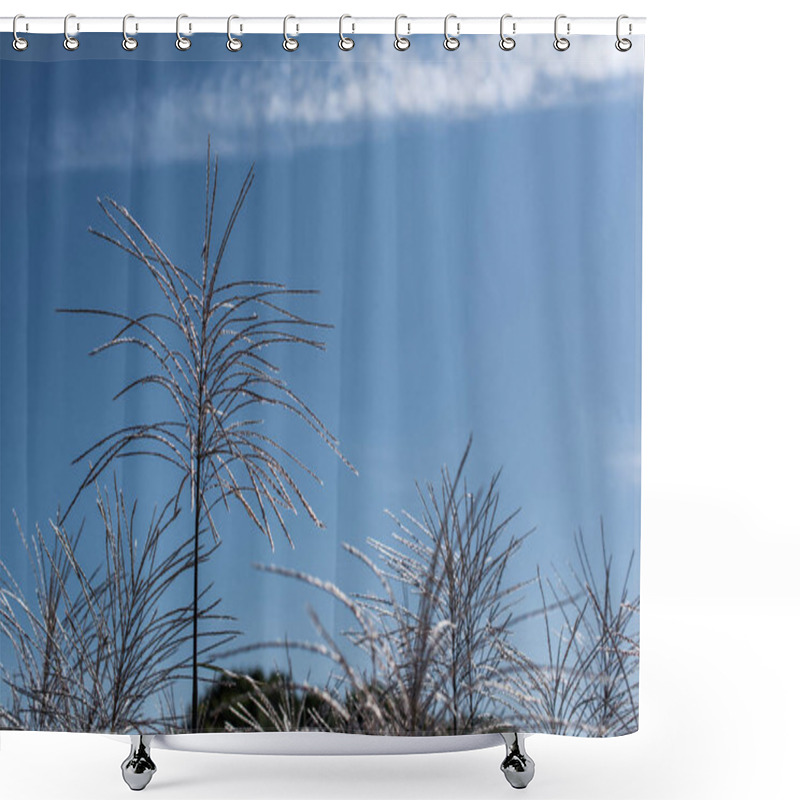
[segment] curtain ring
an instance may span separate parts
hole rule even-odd
[[[559,36],[558,27],[559,20],[568,18],[565,14],[560,14],[555,17],[554,26],[554,48],[561,52],[566,51],[570,46],[570,42],[568,38]],[[567,34],[570,34],[570,24],[568,21],[567,26]]]
[[[460,45],[460,42],[457,36],[450,36],[448,32],[448,23],[450,19],[457,19],[457,15],[453,14],[448,14],[444,20],[444,36],[443,45],[446,50],[451,51],[457,50]],[[457,35],[460,29],[460,23],[457,23]]]
[[[241,39],[233,36],[231,32],[231,22],[235,19],[239,19],[238,15],[232,15],[228,17],[227,26],[227,39],[226,46],[229,51],[234,52],[241,50],[243,43]]]
[[[76,14],[67,14],[64,19],[64,40],[63,45],[66,50],[73,51],[79,47],[79,42],[77,38],[70,35],[68,29],[69,20],[76,18]]]
[[[296,19],[296,17],[292,15],[288,15],[284,18],[283,31],[284,40],[282,44],[284,50],[291,52],[295,51],[299,46],[299,39],[289,36],[287,31],[288,21],[291,19]]]
[[[191,47],[191,40],[181,34],[180,27],[181,20],[188,18],[188,14],[179,14],[176,19],[176,41],[175,45],[178,50],[185,51]]]
[[[353,39],[348,37],[345,37],[343,33],[343,23],[345,19],[353,19],[349,14],[345,14],[340,17],[339,24],[339,40],[338,45],[341,50],[345,51],[349,51],[353,49],[355,43]],[[354,24],[353,29],[354,31]]]
[[[628,15],[621,15],[617,18],[616,25],[616,37],[615,48],[621,52],[626,52],[630,50],[632,46],[631,40],[627,38],[621,38],[620,33],[620,24],[623,19],[629,19]],[[629,22],[629,34],[631,33],[632,27]]]
[[[504,34],[504,23],[506,19],[512,19],[512,14],[505,14],[501,16],[500,23],[500,40],[499,45],[502,50],[507,51],[513,50],[516,45],[515,39]],[[515,33],[515,24],[514,22],[512,29]]]
[[[128,14],[123,17],[122,26],[122,37],[123,35],[121,46],[127,51],[134,51],[138,46],[138,41],[136,38],[128,36],[127,31],[127,21],[130,19],[135,19],[134,15]]]
[[[24,15],[19,14],[13,17],[12,29],[13,37],[12,45],[15,50],[21,52],[27,49],[29,42],[24,38],[19,36],[17,32],[17,23],[19,19],[25,19]]]
[[[397,51],[406,51],[410,46],[410,39],[399,35],[399,23],[400,19],[407,19],[407,15],[401,14],[396,16],[395,21],[395,37],[394,46]],[[407,23],[408,32],[410,35],[410,24]]]

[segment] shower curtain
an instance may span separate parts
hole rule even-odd
[[[397,50],[390,35],[356,35],[349,51],[332,35],[307,35],[291,53],[278,35],[251,36],[237,53],[225,49],[225,36],[194,36],[192,48],[179,52],[172,34],[143,35],[136,51],[121,49],[119,34],[85,34],[73,52],[55,35],[33,36],[23,53],[3,34],[0,69],[0,727],[33,730],[144,732],[316,730],[387,735],[467,734],[509,730],[591,736],[625,735],[638,727],[640,472],[641,181],[643,40],[621,53],[611,36],[577,36],[563,53],[543,34],[523,37],[507,52],[490,36],[467,36],[449,53],[438,36],[412,36],[409,49]]]

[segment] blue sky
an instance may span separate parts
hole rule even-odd
[[[435,480],[445,462],[454,469],[470,435],[475,438],[467,477],[476,486],[500,468],[503,508],[520,510],[515,531],[537,527],[509,579],[529,578],[537,564],[565,569],[572,556],[572,534],[582,526],[594,550],[601,515],[611,549],[624,561],[639,543],[641,49],[620,55],[606,37],[577,37],[567,53],[556,53],[549,37],[524,37],[512,53],[502,53],[494,37],[466,37],[457,53],[446,53],[437,37],[415,39],[408,53],[396,53],[389,37],[359,37],[352,53],[339,52],[334,36],[305,36],[297,53],[285,54],[277,36],[247,38],[241,54],[230,54],[215,37],[196,37],[191,51],[177,53],[172,36],[147,36],[134,54],[123,51],[116,35],[92,35],[75,54],[62,50],[60,37],[35,37],[24,55],[3,46],[0,74],[0,556],[17,571],[23,564],[12,512],[29,528],[69,501],[82,476],[69,462],[93,440],[142,413],[148,398],[111,402],[113,396],[141,365],[120,353],[90,359],[87,352],[112,332],[103,322],[55,314],[56,307],[103,305],[136,311],[152,299],[141,269],[87,232],[89,226],[108,229],[95,197],[108,195],[127,207],[173,259],[193,270],[200,266],[206,136],[221,156],[220,210],[229,210],[249,163],[256,165],[256,179],[227,256],[229,275],[283,281],[293,288],[318,288],[319,296],[292,300],[291,309],[332,324],[325,353],[286,350],[278,356],[285,377],[335,434],[360,475],[352,475],[308,430],[271,411],[269,431],[318,469],[325,485],[303,484],[326,529],[321,532],[300,515],[290,521],[295,550],[278,538],[274,554],[240,514],[217,515],[223,543],[207,573],[249,640],[311,634],[304,607],[310,600],[331,630],[345,624],[335,606],[289,582],[251,569],[253,561],[293,566],[357,591],[367,578],[340,549],[342,541],[363,547],[368,536],[387,539],[394,528],[384,511],[417,510],[414,481]],[[141,460],[119,468],[125,490],[146,509],[161,501],[170,472]],[[535,629],[519,631],[518,644],[537,652]]]

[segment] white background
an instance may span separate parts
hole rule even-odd
[[[617,741],[587,741],[538,736],[528,741],[538,769],[528,796],[550,798],[770,798],[797,798],[798,719],[797,656],[800,631],[800,508],[800,444],[798,194],[797,38],[800,33],[800,4],[768,2],[594,2],[493,4],[492,0],[318,2],[294,0],[287,5],[240,0],[235,7],[205,0],[182,4],[140,0],[133,6],[110,0],[76,3],[22,0],[2,13],[109,15],[315,15],[498,15],[647,16],[644,143],[643,477],[641,731]],[[154,752],[160,770],[146,792],[155,798],[306,797],[390,798],[509,797],[511,792],[498,769],[502,749],[470,753],[422,756],[329,758],[230,757]],[[105,737],[3,732],[0,753],[0,796],[4,799],[129,797],[118,770],[128,748]]]

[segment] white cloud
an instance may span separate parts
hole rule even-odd
[[[334,52],[330,60],[304,59],[302,54],[280,54],[271,60],[256,61],[228,59],[206,63],[196,71],[204,76],[187,85],[173,85],[136,97],[136,111],[121,105],[104,105],[91,120],[61,129],[52,147],[57,165],[64,167],[115,162],[120,156],[129,161],[131,149],[147,160],[199,158],[205,154],[205,132],[213,131],[215,148],[222,153],[324,143],[342,143],[364,135],[365,126],[352,124],[409,118],[469,119],[487,113],[542,108],[639,89],[643,55],[641,46],[621,55],[607,36],[578,36],[565,54],[554,51],[550,37],[537,37],[511,53],[501,51],[494,36],[449,54],[436,37],[414,39],[411,50],[398,54],[391,46],[391,37],[363,37],[351,53]]]

